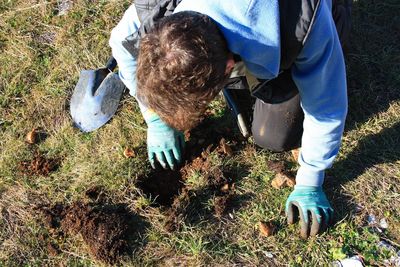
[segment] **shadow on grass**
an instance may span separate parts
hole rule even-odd
[[[345,158],[335,164],[333,169],[328,174],[325,184],[328,194],[332,196],[331,198],[335,209],[338,215],[338,219],[341,219],[355,210],[355,205],[354,200],[349,196],[343,195],[339,193],[341,185],[356,178],[365,172],[369,168],[375,165],[385,163],[392,163],[398,161],[400,158],[400,121],[390,128],[387,128],[376,134],[369,135],[361,140],[356,148]],[[380,177],[376,177],[376,179],[380,179]]]
[[[372,116],[388,109],[390,103],[400,99],[400,46],[397,44],[400,39],[400,18],[398,15],[400,12],[400,2],[396,0],[380,1],[366,0],[354,1],[352,16],[352,30],[349,47],[346,56],[349,104],[349,109],[346,126],[347,131],[354,129],[358,123],[364,123]]]
[[[236,194],[235,189],[228,193],[221,192],[219,188],[214,188],[211,186],[207,186],[200,189],[190,192],[190,200],[188,201],[188,205],[185,210],[185,215],[184,222],[193,226],[199,225],[205,223],[218,223],[218,221],[234,211],[243,208],[252,198],[255,195],[251,193],[241,194]],[[238,183],[249,174],[248,170],[246,166],[239,166],[235,168],[229,168],[227,171],[234,177],[233,182]]]
[[[387,110],[391,103],[400,99],[400,48],[398,44],[400,37],[400,19],[398,15],[400,11],[400,3],[395,0],[390,0],[383,2],[378,2],[371,0],[361,0],[353,3],[352,22],[352,32],[349,46],[346,52],[349,106],[345,132],[352,130],[359,124],[365,123],[373,116]],[[352,196],[340,194],[341,185],[356,178],[369,168],[377,164],[394,162],[400,159],[400,152],[398,148],[400,144],[400,123],[396,123],[393,127],[385,129],[379,133],[363,137],[358,146],[344,159],[334,164],[333,169],[327,172],[327,178],[325,182],[327,193],[331,199],[339,220],[354,212],[356,204]]]

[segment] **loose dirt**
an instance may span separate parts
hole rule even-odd
[[[183,181],[194,171],[203,176],[207,182],[206,186],[201,190],[210,197],[213,197],[214,209],[214,213],[215,217],[220,218],[225,214],[231,203],[232,198],[234,194],[234,186],[232,176],[230,173],[221,166],[212,164],[211,159],[209,155],[215,151],[221,157],[228,155],[224,146],[228,146],[222,138],[217,147],[211,144],[196,158],[195,158],[180,169],[180,175]],[[198,195],[199,193],[189,188],[185,187],[181,189],[180,194],[175,197],[171,206],[167,211],[167,218],[165,224],[165,229],[168,231],[173,231],[178,229],[183,219],[187,216],[188,208]]]
[[[61,160],[57,159],[51,159],[47,158],[39,153],[40,152],[35,152],[34,156],[33,156],[32,160],[24,161],[20,162],[19,167],[20,172],[25,175],[31,176],[35,175],[42,176],[47,176],[52,172],[56,171],[59,167]]]
[[[100,204],[88,204],[79,201],[69,205],[57,204],[49,208],[41,208],[43,214],[45,226],[52,232],[58,231],[58,235],[75,234],[80,234],[87,245],[92,256],[101,261],[110,264],[115,263],[122,254],[129,252],[129,242],[132,238],[137,230],[138,226],[134,219],[135,215],[131,213],[125,205],[121,204],[114,205]],[[57,244],[49,243],[48,248],[50,254],[56,254],[58,250]]]
[[[204,208],[197,202],[201,202],[200,198],[209,198],[214,205],[214,216],[218,218],[222,217],[231,205],[234,192],[233,176],[223,166],[219,166],[212,162],[211,154],[220,158],[233,156],[241,138],[235,135],[231,129],[227,127],[221,127],[211,120],[205,119],[199,126],[189,132],[185,132],[186,147],[185,150],[185,162],[179,171],[164,170],[160,169],[151,171],[149,174],[138,177],[136,183],[136,187],[140,189],[144,195],[152,199],[154,204],[162,209],[165,215],[165,230],[170,232],[178,229],[183,221],[187,219],[190,221],[193,211],[200,212],[199,209]],[[200,189],[195,189],[185,185],[185,180],[195,171],[206,180],[206,185]],[[239,140],[234,142],[228,140]]]

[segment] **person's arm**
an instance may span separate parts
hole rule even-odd
[[[129,90],[131,95],[136,97],[136,70],[137,62],[130,52],[126,50],[122,44],[127,37],[131,35],[138,30],[140,26],[140,22],[137,14],[135,6],[132,4],[125,12],[122,18],[116,27],[112,30],[110,39],[109,44],[112,49],[112,55],[116,60],[118,64],[119,70],[119,75],[121,79],[125,85]]]
[[[292,71],[294,81],[299,89],[301,98],[301,104],[305,114],[301,153],[299,157],[299,162],[301,166],[297,173],[296,182],[299,185],[314,186],[322,186],[324,179],[324,173],[325,169],[330,168],[334,159],[338,153],[345,122],[347,111],[347,97],[345,65],[342,50],[330,9],[326,1],[321,1],[321,6],[316,18],[312,29],[299,56],[296,61]]]
[[[184,137],[182,133],[172,128],[160,119],[160,117],[151,110],[142,104],[136,96],[137,85],[136,77],[137,59],[122,45],[126,38],[137,32],[140,26],[140,22],[134,5],[131,5],[125,12],[123,17],[116,27],[112,30],[109,44],[112,49],[112,53],[118,64],[119,70],[119,76],[125,85],[130,90],[130,94],[136,98],[143,116],[148,126],[147,133],[147,148],[149,161],[154,169],[157,161],[164,168],[168,168],[175,169],[182,160],[182,154],[184,147]]]
[[[332,222],[333,210],[322,188],[325,170],[330,167],[339,150],[342,135],[347,111],[347,101],[346,78],[344,60],[341,46],[327,1],[321,1],[321,6],[315,19],[314,25],[303,48],[292,69],[293,79],[299,90],[301,98],[301,105],[305,115],[303,127],[302,147],[299,157],[300,168],[297,173],[295,188],[287,199],[285,208],[289,225],[297,220],[295,209],[298,208],[301,227],[301,235],[304,239],[309,235],[313,236],[325,229]]]

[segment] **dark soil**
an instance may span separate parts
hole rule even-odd
[[[100,203],[102,203],[106,201],[106,196],[104,188],[101,186],[93,186],[86,190],[85,195],[85,196],[93,202]]]
[[[222,217],[228,209],[233,195],[233,181],[230,174],[220,166],[215,166],[210,160],[209,156],[212,152],[216,151],[220,157],[226,154],[221,145],[225,143],[220,141],[220,146],[215,147],[211,144],[203,151],[199,157],[193,159],[192,161],[181,168],[180,174],[184,181],[188,175],[194,171],[199,172],[207,181],[207,186],[200,191],[194,191],[186,187],[182,189],[180,194],[176,196],[167,212],[165,227],[166,231],[174,231],[178,229],[181,222],[187,218],[190,209],[200,212],[201,207],[196,207],[196,202],[201,202],[200,197],[214,197],[214,215],[218,218]]]
[[[154,200],[156,204],[163,206],[171,206],[174,200],[174,197],[178,195],[183,187],[182,175],[179,171],[163,170],[158,169],[153,171],[147,176],[143,176],[138,178],[136,185],[147,196]]]
[[[273,171],[277,173],[281,173],[285,172],[286,166],[285,167],[285,162],[281,160],[269,160],[271,161],[267,161],[267,165],[269,169],[269,170]]]
[[[47,245],[47,250],[50,256],[54,256],[52,257],[59,255],[57,254],[61,254],[60,253],[59,247],[55,244],[51,242],[50,241]]]
[[[175,197],[174,201],[173,201],[172,205],[166,212],[165,230],[169,232],[172,232],[178,229],[180,224],[185,218],[186,214],[186,210],[190,203],[193,196],[189,190],[185,189],[184,189],[181,194]]]
[[[19,169],[20,170],[22,174],[30,176],[36,175],[37,176],[47,176],[52,172],[56,171],[59,168],[60,164],[60,160],[58,159],[49,159],[42,155],[38,152],[35,152],[33,159],[29,161],[24,161],[20,162]]]
[[[219,196],[215,197],[214,204],[214,208],[215,216],[218,217],[222,217],[224,214],[228,206],[231,195],[229,194],[221,196]]]
[[[71,205],[65,206],[61,204],[57,204],[49,208],[42,208],[45,226],[53,230],[59,230],[58,235],[73,234],[80,234],[89,248],[90,252],[96,259],[109,264],[115,263],[121,255],[130,251],[129,242],[133,237],[143,226],[139,225],[135,215],[130,212],[125,205],[121,204],[117,205],[109,205],[87,204],[80,202],[76,202]],[[49,253],[54,255],[58,253],[58,246],[50,242],[48,246]]]
[[[224,123],[213,120],[207,117],[202,123],[190,131],[190,133],[185,133],[186,138],[186,142],[185,157],[187,159],[186,164],[189,163],[195,159],[200,156],[208,149],[210,153],[210,146],[215,148],[216,145],[221,144],[221,139],[232,140],[237,140],[236,144],[237,146],[237,142],[241,142],[245,143],[246,141],[241,134],[236,132],[232,130],[232,124],[228,125],[224,125]],[[224,150],[220,146],[221,151]]]
[[[290,164],[287,160],[283,159],[281,160],[271,160],[267,161],[267,165],[270,171],[272,171],[276,173],[276,174],[280,174],[288,178],[293,181],[292,183],[295,183],[295,179],[296,173],[291,170],[289,164]],[[287,184],[288,186],[294,186],[293,184],[292,185]]]
[[[185,152],[185,164],[177,171],[166,170],[160,169],[154,170],[147,175],[142,176],[137,179],[136,186],[148,197],[154,200],[155,204],[165,209],[166,216],[165,227],[166,231],[174,231],[178,229],[181,222],[191,216],[191,211],[202,212],[200,209],[205,209],[198,202],[205,203],[202,198],[215,198],[214,216],[218,218],[224,215],[229,208],[233,194],[233,176],[221,166],[217,166],[211,162],[210,154],[215,153],[220,157],[229,157],[234,155],[234,149],[239,143],[225,141],[234,139],[239,140],[243,138],[240,134],[237,137],[230,127],[220,125],[214,121],[206,118],[199,126],[189,132],[185,132],[186,145]],[[207,181],[207,186],[200,191],[194,191],[183,184],[186,179],[194,171],[199,172]]]

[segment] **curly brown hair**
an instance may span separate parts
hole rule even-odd
[[[184,11],[164,18],[155,24],[151,31],[142,37],[139,50],[137,70],[137,97],[147,106],[155,111],[161,119],[174,128],[180,130],[187,130],[192,128],[200,122],[209,102],[215,97],[222,88],[227,78],[225,70],[228,57],[228,51],[225,39],[215,23],[210,17],[196,12]]]

